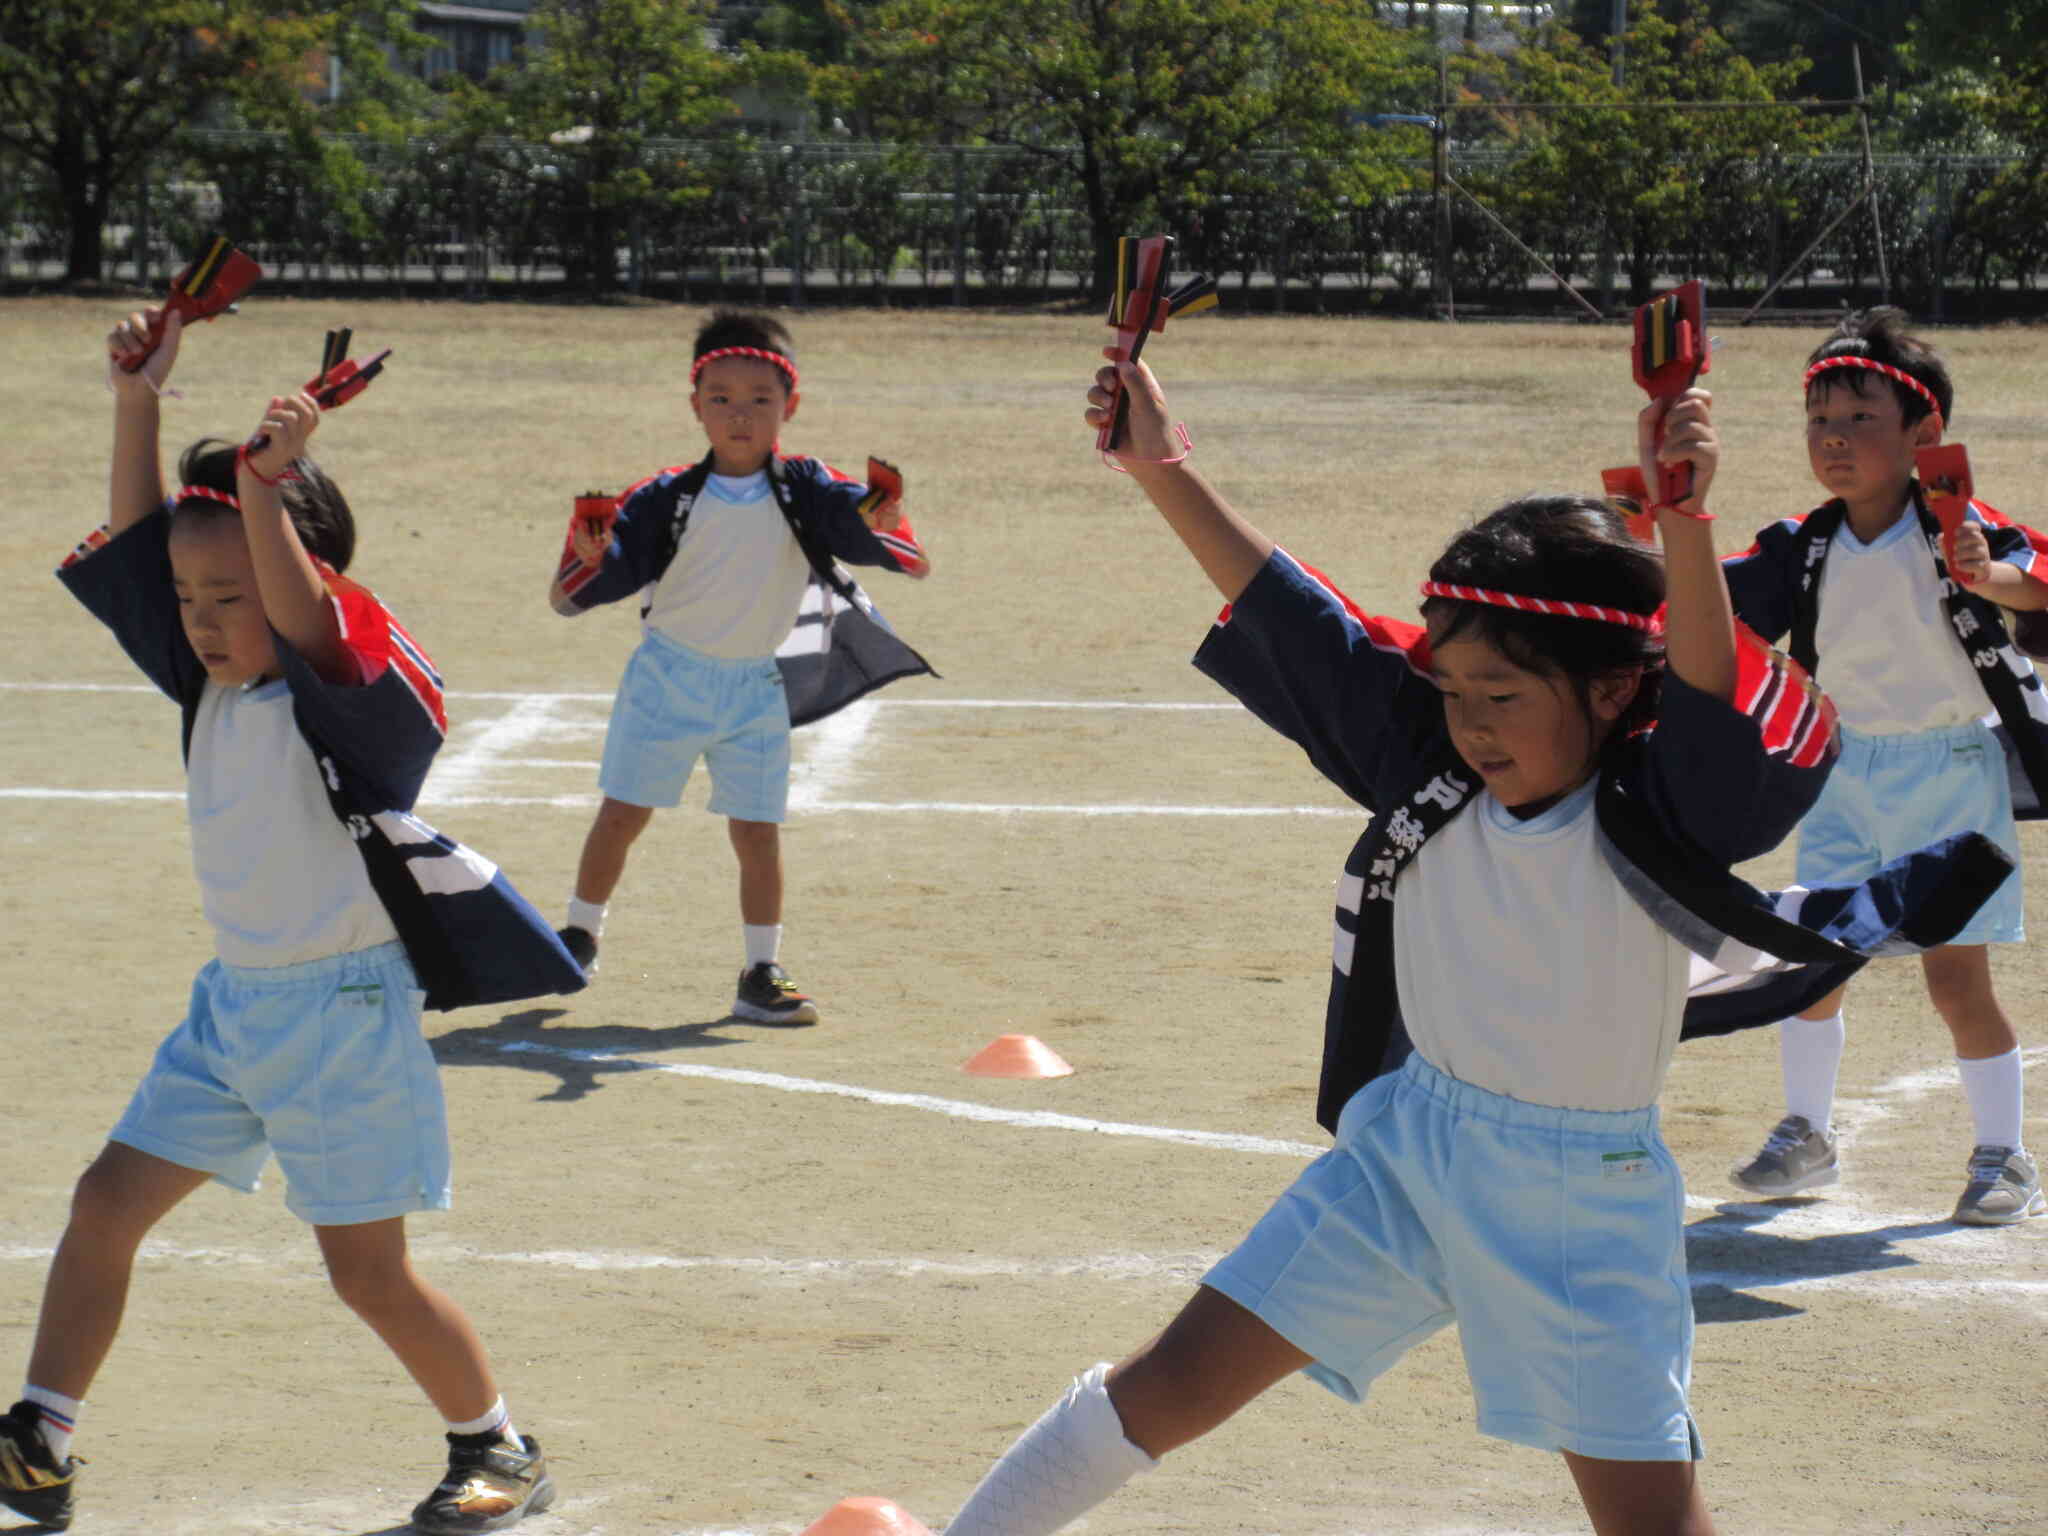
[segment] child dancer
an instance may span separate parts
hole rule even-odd
[[[218,955],[198,972],[185,1019],[165,1041],[105,1147],[80,1180],[48,1277],[22,1398],[0,1421],[0,1504],[50,1528],[70,1525],[78,1461],[68,1451],[81,1406],[121,1322],[136,1249],[157,1222],[210,1178],[249,1191],[271,1151],[285,1171],[289,1207],[312,1226],[335,1289],[398,1357],[447,1422],[448,1473],[412,1514],[413,1529],[437,1534],[500,1530],[549,1505],[555,1492],[539,1443],[516,1432],[473,1326],[456,1303],[412,1270],[405,1213],[450,1205],[450,1162],[443,1096],[419,1010],[576,989],[583,977],[544,923],[487,860],[437,834],[408,811],[445,729],[439,679],[410,637],[367,591],[339,575],[354,551],[354,518],[336,486],[304,454],[320,412],[308,393],[273,396],[249,445],[200,441],[181,459],[181,487],[166,497],[158,459],[159,392],[179,350],[180,320],[169,316],[161,344],[136,373],[109,366],[116,399],[110,522],[59,573],[155,684],[183,707],[193,859]],[[108,338],[112,363],[144,354],[154,311],[124,320]]]
[[[644,639],[627,665],[608,729],[599,779],[604,798],[586,839],[561,938],[593,973],[607,910],[631,848],[658,808],[676,806],[699,755],[712,777],[711,812],[725,815],[738,868],[744,960],[732,1009],[734,1016],[765,1023],[813,1024],[819,1011],[779,964],[784,886],[779,831],[787,806],[791,727],[820,718],[874,688],[930,667],[891,632],[839,561],[926,576],[930,562],[897,504],[868,507],[868,489],[815,459],[782,456],[778,436],[799,405],[797,368],[786,328],[766,314],[713,313],[694,339],[690,403],[712,449],[696,466],[667,469],[628,492],[609,531],[597,532],[575,517],[549,600],[564,616],[641,595]]]
[[[1641,418],[1642,458],[1663,425],[1662,462],[1693,465],[1694,494],[1658,511],[1667,557],[1633,542],[1618,515],[1588,497],[1536,496],[1509,503],[1452,541],[1424,585],[1426,630],[1363,614],[1234,511],[1172,452],[1164,401],[1146,367],[1101,371],[1085,416],[1099,427],[1118,383],[1132,399],[1126,467],[1229,604],[1197,656],[1200,665],[1376,815],[1341,880],[1319,1118],[1337,1136],[1157,1338],[1115,1367],[1097,1365],[1001,1458],[952,1522],[946,1536],[1045,1536],[1298,1369],[1352,1402],[1421,1337],[1458,1321],[1484,1433],[1563,1453],[1596,1531],[1641,1536],[1712,1529],[1692,1464],[1700,1449],[1687,1401],[1692,1317],[1683,1254],[1681,1178],[1658,1133],[1655,1101],[1679,1032],[1694,955],[1808,954],[1824,980],[1858,961],[1820,936],[1829,930],[1863,948],[1893,937],[1857,930],[1872,909],[1837,891],[1785,923],[1725,868],[1776,843],[1819,789],[1831,751],[1826,705],[1779,658],[1737,641],[1704,507],[1719,449],[1703,390],[1651,406]],[[2010,866],[1972,841],[1888,871],[1906,910],[1921,915],[1921,877],[1974,865],[1963,911]]]
[[[1956,571],[1945,571],[1937,522],[1915,477],[1916,451],[1939,444],[1954,405],[1951,379],[1939,355],[1906,329],[1901,311],[1883,308],[1848,316],[1810,357],[1804,398],[1811,471],[1831,499],[1813,512],[1772,525],[1725,569],[1738,616],[1768,639],[1789,633],[1789,652],[1823,681],[1842,712],[1843,757],[1819,802],[1800,828],[1797,877],[1802,884],[1861,879],[1898,851],[1962,829],[1987,833],[2018,860],[2014,795],[2036,817],[2048,795],[2048,754],[2040,735],[2048,704],[2031,662],[2008,642],[2006,614],[2048,607],[2038,536],[1975,502],[1956,538]],[[1952,942],[1920,956],[1928,997],[1947,1026],[1975,1134],[1953,1220],[1976,1225],[2008,1225],[2048,1210],[2035,1160],[2025,1147],[2021,1046],[1994,992],[1987,945],[2023,941],[2023,882],[2013,878]],[[1838,1181],[1838,1141],[1830,1118],[1845,1038],[1841,988],[1780,1026],[1785,1113],[1754,1157],[1731,1171],[1736,1186],[1763,1196],[1784,1196]]]

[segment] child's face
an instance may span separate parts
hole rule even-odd
[[[1432,674],[1442,693],[1446,724],[1461,757],[1503,805],[1527,815],[1535,814],[1592,777],[1600,745],[1635,693],[1636,678],[1599,680],[1589,691],[1590,712],[1563,675],[1544,675],[1519,666],[1487,640],[1468,634],[1432,646]]]
[[[756,358],[719,358],[704,366],[691,395],[692,412],[703,425],[712,450],[714,472],[726,475],[748,475],[764,467],[773,452],[782,424],[794,417],[800,396],[786,388],[786,378],[779,366]]]
[[[1874,375],[1864,382],[1861,394],[1844,375],[1848,370],[1838,370],[1819,379],[1807,393],[1807,444],[1812,472],[1824,490],[1853,507],[1867,505],[1891,511],[1901,502],[1914,469],[1916,449],[1940,442],[1940,420],[1931,414],[1906,427],[1900,402],[1889,384]]]
[[[251,557],[240,519],[235,516],[185,515],[174,520],[169,539],[169,553],[184,632],[212,682],[225,686],[238,686],[276,672],[276,656]]]

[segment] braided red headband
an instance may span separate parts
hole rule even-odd
[[[1421,592],[1426,597],[1438,597],[1504,607],[1514,610],[1612,623],[1654,634],[1663,633],[1661,614],[1646,615],[1603,606],[1528,596],[1432,581],[1422,583]]]
[[[240,512],[241,508],[239,501],[234,495],[205,486],[187,485],[179,488],[171,499],[174,506],[190,500],[204,500],[219,503]]]
[[[782,370],[787,377],[789,389],[793,392],[799,388],[798,372],[792,361],[781,353],[759,348],[735,346],[710,350],[696,357],[693,362],[690,377],[694,388],[701,370],[709,363],[720,358],[741,357],[769,362]]]
[[[1803,377],[1803,388],[1810,388],[1818,375],[1829,370],[1848,367],[1875,371],[1911,389],[1924,399],[1932,413],[1939,419],[1944,414],[1935,395],[1923,382],[1898,368],[1860,355],[1846,354],[1823,359],[1809,366]]]

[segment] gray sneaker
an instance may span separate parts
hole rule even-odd
[[[1968,1182],[1952,1217],[1958,1223],[1983,1226],[2012,1224],[2048,1211],[2048,1197],[2044,1197],[2036,1164],[2027,1151],[2000,1146],[1977,1144],[1968,1164]]]
[[[1772,1129],[1759,1153],[1749,1163],[1732,1168],[1730,1178],[1734,1185],[1748,1192],[1769,1197],[1786,1196],[1839,1181],[1836,1136],[1817,1129],[1803,1116],[1787,1115]]]

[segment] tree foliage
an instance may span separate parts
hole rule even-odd
[[[849,104],[881,135],[919,141],[1015,146],[1054,163],[1080,186],[1094,245],[1096,288],[1105,288],[1117,239],[1166,206],[1201,207],[1217,196],[1254,150],[1290,150],[1343,166],[1361,197],[1390,176],[1393,155],[1422,148],[1421,135],[1370,137],[1355,121],[1358,108],[1422,105],[1433,88],[1425,45],[1378,21],[1368,0],[902,0],[886,0],[856,22],[849,45],[850,64],[830,77]]]
[[[0,146],[46,172],[62,203],[68,280],[96,280],[102,273],[101,236],[113,199],[176,131],[232,104],[248,120],[275,126],[308,126],[313,112],[304,95],[310,64],[344,28],[389,30],[387,0],[345,0],[314,11],[288,0],[0,0]]]

